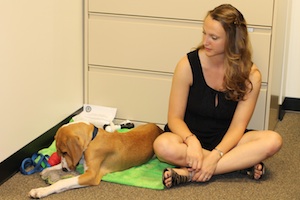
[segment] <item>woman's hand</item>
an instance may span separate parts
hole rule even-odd
[[[196,137],[192,137],[187,141],[186,145],[187,143],[186,161],[187,165],[186,165],[189,169],[189,171],[199,171],[201,168],[203,160],[203,156],[201,144],[200,143]]]
[[[218,154],[213,151],[212,152],[211,152],[204,158],[201,169],[199,171],[195,171],[195,173],[193,177],[192,181],[201,182],[205,182],[210,180],[214,173],[216,169],[218,161],[219,161],[220,157]]]

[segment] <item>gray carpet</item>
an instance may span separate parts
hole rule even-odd
[[[181,186],[166,190],[155,190],[139,188],[105,182],[101,182],[99,186],[85,188],[68,191],[58,194],[51,195],[45,198],[46,200],[55,199],[83,199],[87,200],[100,199],[110,200],[123,199],[134,199],[157,200],[161,199],[165,200],[170,199],[174,200],[191,199],[208,199],[212,200],[227,199],[272,199],[285,200],[300,199],[300,175],[299,170],[300,152],[299,148],[300,142],[300,113],[290,113],[286,114],[283,120],[277,123],[275,130],[281,134],[283,138],[284,144],[280,152],[273,157],[265,161],[267,168],[267,173],[264,179],[259,181],[251,180],[244,176],[237,173],[232,173],[213,177],[209,183],[195,183]],[[0,186],[0,199],[11,200],[27,199],[27,193],[32,188],[46,186],[46,184],[40,179],[38,174],[26,176],[18,173]]]

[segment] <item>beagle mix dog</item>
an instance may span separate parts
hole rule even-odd
[[[157,125],[151,123],[139,126],[126,133],[121,133],[115,132],[111,133],[104,130],[96,128],[94,125],[84,122],[73,122],[75,123],[66,124],[59,128],[55,136],[57,152],[62,159],[61,163],[55,166],[46,169],[41,172],[42,176],[52,170],[62,169],[66,171],[75,170],[83,155],[84,159],[84,173],[78,176],[66,179],[63,179],[49,186],[33,189],[29,192],[29,196],[33,198],[41,198],[51,194],[65,191],[71,189],[89,186],[98,185],[105,174],[113,172],[120,171],[136,166],[142,165],[151,159],[154,156],[153,145],[154,140],[163,132]]]

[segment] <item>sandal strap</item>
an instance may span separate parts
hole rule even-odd
[[[172,176],[172,186],[175,186],[180,184],[189,182],[189,178],[188,176],[178,175],[173,169]]]
[[[163,172],[163,176],[166,171],[170,171],[171,172],[171,176],[172,182],[170,183],[172,183],[170,187],[167,188],[170,188],[177,185],[189,182],[191,182],[191,178],[192,178],[191,174],[188,176],[180,175],[171,168],[165,168]],[[164,182],[164,177],[163,180],[163,184],[167,187]]]

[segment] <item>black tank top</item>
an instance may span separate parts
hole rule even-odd
[[[237,101],[227,100],[225,97],[225,93],[217,91],[208,86],[205,81],[200,60],[198,53],[198,49],[187,54],[191,66],[193,77],[193,83],[191,87],[189,92],[186,111],[185,115],[184,120],[192,133],[195,134],[201,143],[202,147],[206,149],[211,150],[219,144],[226,132],[229,127],[235,111],[237,105]],[[218,103],[216,106],[216,98],[218,98]],[[166,126],[167,131],[169,126]]]

